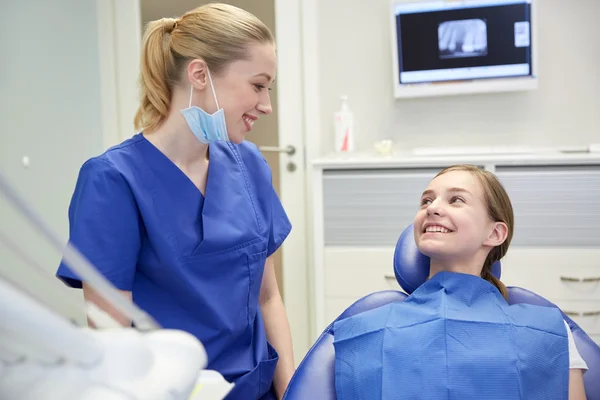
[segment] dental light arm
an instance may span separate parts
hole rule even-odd
[[[122,327],[112,318],[92,303],[85,304],[89,315],[101,329],[89,329],[75,326],[20,288],[0,275],[0,399],[39,400],[59,400],[68,399],[93,400],[222,400],[233,386],[215,371],[206,371],[207,357],[204,347],[196,337],[183,331],[161,329],[151,317],[132,302],[126,300],[94,267],[82,254],[70,244],[64,249],[59,238],[13,189],[0,173],[0,191],[52,244],[63,256],[70,268],[92,287],[109,303],[134,322],[136,328]],[[23,250],[0,232],[0,245],[5,245],[29,264],[39,269]]]
[[[159,328],[158,324],[151,317],[132,302],[128,301],[122,296],[118,292],[108,281],[103,275],[99,273],[85,257],[69,242],[63,249],[63,242],[60,238],[28,204],[25,200],[21,198],[4,177],[0,173],[0,190],[16,209],[20,211],[32,225],[38,229],[50,242],[58,252],[62,252],[66,264],[88,284],[99,293],[119,311],[131,320],[139,330],[149,330]]]

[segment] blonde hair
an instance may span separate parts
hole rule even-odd
[[[147,26],[144,34],[141,58],[140,91],[140,105],[134,119],[135,130],[153,130],[163,122],[169,112],[173,89],[180,81],[185,65],[193,59],[201,59],[205,61],[211,73],[216,76],[231,62],[248,58],[248,46],[254,43],[261,44],[274,44],[275,40],[269,28],[256,17],[245,10],[226,4],[212,3],[197,8],[188,12],[179,18],[165,18],[150,22]]]
[[[503,258],[506,254],[513,236],[514,228],[514,214],[512,205],[510,199],[503,186],[495,175],[492,173],[472,165],[461,164],[448,167],[438,173],[436,177],[452,171],[462,171],[469,172],[478,179],[482,187],[489,217],[495,222],[502,222],[506,224],[507,228],[507,237],[505,241],[491,250],[487,256],[480,276],[494,285],[500,292],[504,298],[508,300],[508,292],[506,286],[497,278],[492,273],[492,265]]]

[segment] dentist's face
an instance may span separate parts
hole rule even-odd
[[[249,58],[233,62],[225,68],[223,72],[216,76],[212,76],[219,106],[224,110],[229,139],[235,143],[241,143],[247,134],[251,131],[256,120],[261,117],[271,114],[272,110],[269,92],[275,78],[276,70],[276,57],[274,45],[268,44],[254,44],[249,47],[248,52]],[[211,114],[217,110],[213,100],[212,109],[207,111]]]

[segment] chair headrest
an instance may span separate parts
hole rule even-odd
[[[414,224],[410,224],[402,233],[396,245],[394,256],[394,271],[397,281],[406,292],[410,294],[418,287],[426,281],[429,275],[430,267],[430,259],[419,251],[414,240]],[[501,275],[501,266],[500,262],[496,262],[492,267],[492,274],[499,279]]]

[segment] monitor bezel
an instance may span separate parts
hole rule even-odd
[[[537,90],[539,84],[538,71],[537,40],[537,29],[536,0],[525,0],[530,3],[531,31],[531,52],[532,74],[528,76],[518,77],[505,77],[458,81],[446,81],[427,83],[400,84],[399,69],[398,40],[395,9],[398,4],[432,3],[436,0],[425,0],[421,1],[415,0],[391,0],[389,9],[391,23],[390,27],[391,39],[394,95],[395,99],[457,95],[521,91]],[[461,3],[493,3],[499,0],[461,0]]]

